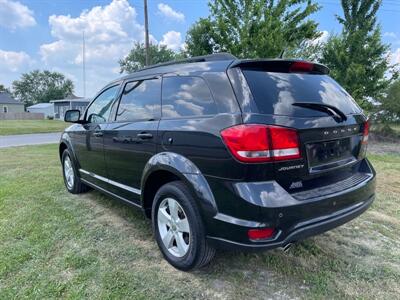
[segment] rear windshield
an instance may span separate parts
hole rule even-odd
[[[253,95],[256,108],[258,113],[300,117],[323,116],[327,115],[323,112],[302,107],[293,106],[292,104],[296,102],[307,102],[328,104],[336,107],[346,114],[360,113],[360,109],[349,94],[336,82],[332,78],[327,75],[268,72],[260,70],[248,69],[242,69],[247,82]]]

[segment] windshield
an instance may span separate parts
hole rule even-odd
[[[344,113],[349,114],[360,113],[361,110],[348,93],[335,81],[327,75],[268,72],[262,70],[246,69],[242,69],[244,75],[253,95],[255,104],[259,113],[267,114],[302,117],[319,116],[325,116],[326,113],[308,108],[304,107],[293,106],[292,104],[298,102],[320,103],[334,106]]]

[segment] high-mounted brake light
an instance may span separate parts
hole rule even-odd
[[[289,72],[294,72],[292,73],[298,72],[303,73],[311,72],[314,68],[314,64],[307,62],[299,61],[295,61],[297,62],[293,62],[289,68]]]
[[[369,131],[369,120],[367,120],[364,124],[363,135],[362,144],[366,144],[368,143]]]
[[[251,162],[249,163],[296,159],[301,158],[300,149],[297,131],[294,129],[275,126],[269,126],[258,124],[244,124],[227,128],[222,131],[221,135],[226,145],[236,159],[242,162]]]

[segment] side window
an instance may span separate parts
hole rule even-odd
[[[118,108],[116,119],[118,121],[135,121],[156,119],[160,118],[161,112],[161,78],[155,79],[138,81],[128,82],[125,86]]]
[[[87,120],[92,123],[102,123],[107,122],[110,114],[112,104],[120,85],[115,86],[111,87],[101,93],[91,104],[87,111]]]
[[[218,113],[217,107],[211,95],[211,93],[203,78],[197,77],[180,77],[166,77],[163,79],[162,102],[162,116],[168,118],[192,116],[214,115]]]

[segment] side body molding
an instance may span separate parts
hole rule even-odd
[[[200,211],[205,213],[208,216],[215,216],[218,212],[214,197],[207,181],[198,168],[189,160],[182,155],[171,152],[162,152],[153,156],[147,163],[143,171],[143,174],[141,182],[141,190],[143,191],[148,177],[154,172],[162,170],[171,172],[185,182],[192,191],[197,197],[198,204],[201,208]],[[143,194],[140,196],[142,197],[141,202],[144,203]]]

